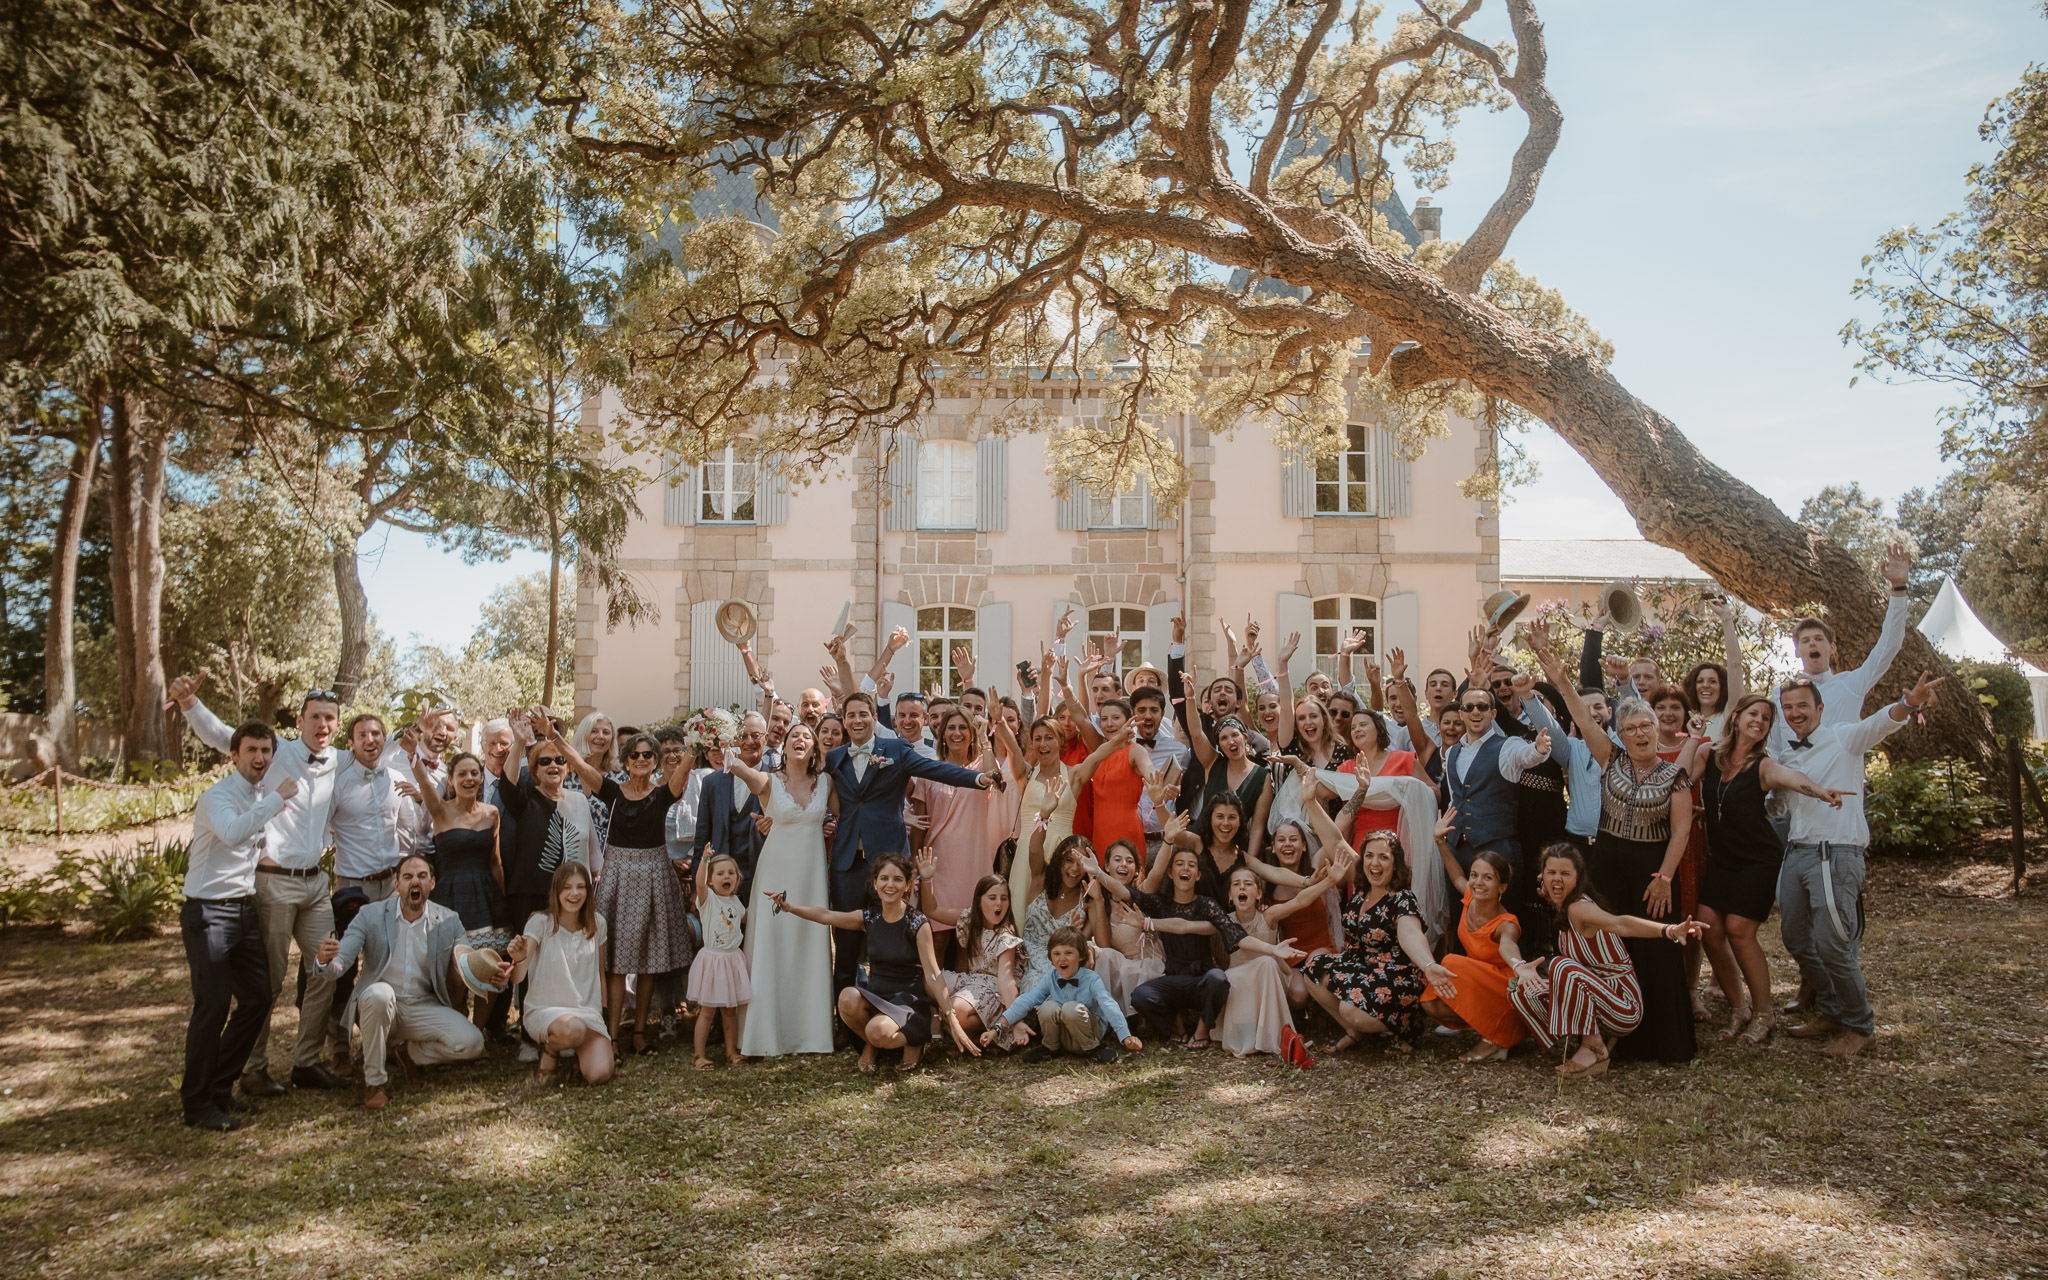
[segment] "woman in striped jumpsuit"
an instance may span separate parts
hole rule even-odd
[[[1558,929],[1558,953],[1553,959],[1517,962],[1509,992],[1520,1014],[1546,1049],[1568,1035],[1580,1038],[1577,1051],[1556,1069],[1561,1077],[1575,1080],[1606,1071],[1609,1061],[1609,1038],[1627,1034],[1643,1020],[1643,994],[1622,937],[1661,938],[1680,945],[1704,931],[1698,922],[1661,923],[1640,917],[1610,914],[1596,899],[1583,857],[1574,845],[1559,842],[1544,849],[1536,886],[1541,900],[1550,906]]]

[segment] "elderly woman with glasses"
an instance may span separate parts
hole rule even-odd
[[[551,722],[543,722],[546,751],[560,751],[588,794],[607,811],[604,870],[597,889],[597,908],[609,926],[607,996],[613,1043],[617,1044],[627,976],[638,974],[637,992],[652,993],[656,977],[687,968],[694,952],[681,864],[671,860],[666,838],[667,811],[685,795],[690,771],[682,757],[672,759],[665,777],[656,782],[656,766],[663,754],[661,745],[651,734],[631,733],[620,742],[627,778],[622,782],[601,772],[564,739]],[[632,1044],[635,1053],[648,1052],[647,1021],[655,1000],[636,1000]]]
[[[1556,654],[1540,650],[1589,749],[1602,769],[1600,822],[1588,864],[1593,887],[1617,912],[1642,906],[1642,915],[1655,923],[1687,926],[1680,931],[1688,938],[1700,932],[1678,912],[1673,882],[1692,830],[1691,769],[1696,740],[1688,743],[1677,760],[1667,761],[1659,755],[1657,713],[1643,700],[1624,694],[1614,709],[1614,728],[1620,744],[1606,734],[1585,701],[1566,680]],[[1693,1013],[1682,952],[1659,939],[1630,936],[1625,941],[1643,997],[1641,1022],[1611,1046],[1614,1058],[1683,1063],[1696,1054]]]

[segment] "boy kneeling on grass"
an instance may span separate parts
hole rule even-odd
[[[1060,1053],[1086,1054],[1105,1064],[1117,1061],[1117,1040],[1129,1051],[1141,1050],[1142,1042],[1130,1032],[1122,1012],[1094,970],[1081,967],[1086,945],[1081,930],[1064,926],[1053,933],[1047,943],[1047,956],[1053,970],[1017,999],[979,1039],[984,1047],[1002,1036],[1028,1012],[1036,1010],[1041,1044],[1024,1051],[1023,1062],[1038,1062]],[[1105,1027],[1114,1032],[1114,1039],[1104,1036]]]

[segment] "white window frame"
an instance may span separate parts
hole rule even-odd
[[[918,529],[937,531],[973,531],[977,526],[977,494],[978,462],[976,446],[971,442],[952,440],[919,441],[916,457],[915,499]]]
[[[1313,645],[1314,667],[1335,679],[1337,648],[1354,629],[1369,629],[1372,643],[1353,656],[1353,679],[1363,675],[1360,664],[1367,660],[1378,662],[1383,655],[1386,643],[1384,607],[1382,599],[1345,593],[1315,598],[1311,603],[1312,635],[1306,639]],[[1331,609],[1333,616],[1323,616],[1326,607]]]
[[[953,648],[964,647],[971,657],[976,654],[978,610],[960,605],[940,604],[918,607],[915,614],[918,693],[922,694],[936,683],[949,694],[962,686],[953,662]]]
[[[1121,605],[1096,605],[1087,607],[1085,619],[1089,648],[1093,650],[1098,640],[1106,641],[1121,627],[1122,636],[1114,673],[1121,688],[1126,675],[1145,662],[1144,645],[1148,613],[1144,607]],[[1111,626],[1098,626],[1098,614],[1111,614]]]
[[[697,520],[699,524],[751,525],[756,523],[759,509],[760,469],[752,444],[734,442],[709,456],[698,470]],[[722,501],[726,515],[714,514]]]
[[[1137,530],[1148,528],[1148,488],[1144,476],[1135,478],[1131,487],[1114,495],[1101,495],[1092,490],[1088,490],[1088,527],[1092,530]]]
[[[1370,516],[1378,514],[1374,470],[1373,433],[1378,429],[1371,424],[1349,423],[1346,429],[1346,448],[1337,458],[1316,460],[1314,486],[1314,513],[1315,517]]]

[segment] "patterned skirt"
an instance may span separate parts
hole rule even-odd
[[[663,974],[688,967],[695,949],[687,922],[687,898],[665,848],[636,849],[607,846],[603,875],[597,886],[597,909],[608,921],[610,974]]]

